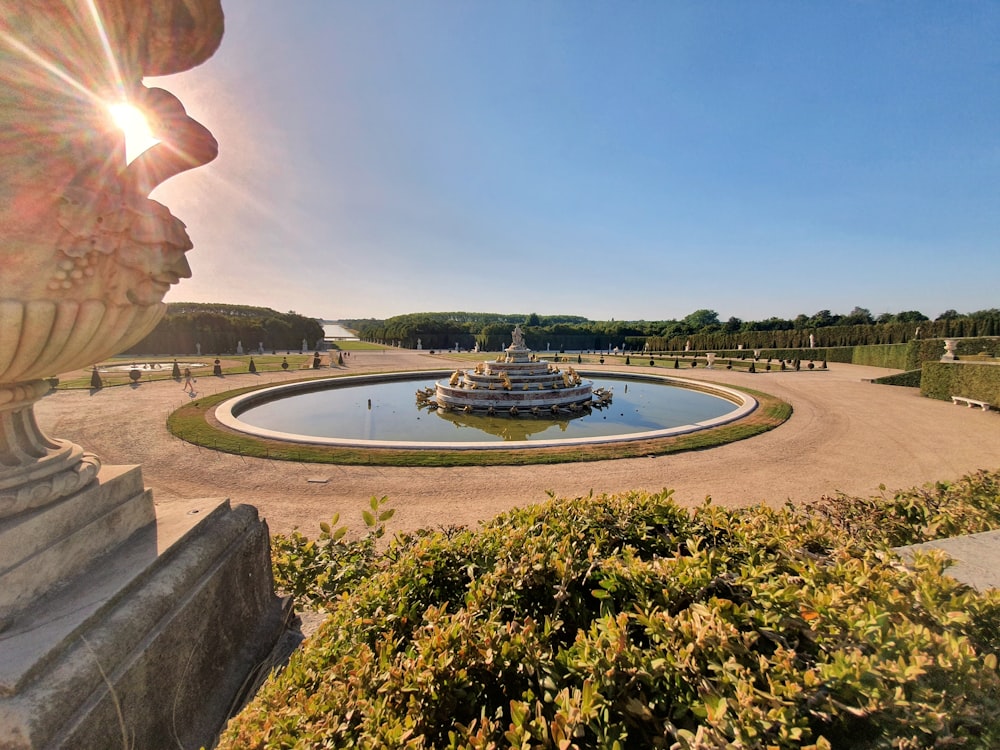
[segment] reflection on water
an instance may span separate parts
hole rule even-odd
[[[505,441],[523,441],[546,431],[546,437],[551,438],[554,429],[565,434],[572,419],[584,418],[585,414],[571,415],[564,413],[558,417],[544,416],[535,416],[525,411],[516,417],[508,416],[488,416],[484,414],[467,414],[460,411],[447,411],[438,410],[430,412],[454,424],[456,428],[473,430],[500,438]],[[481,435],[473,439],[480,440],[485,439]]]
[[[458,412],[429,412],[416,407],[415,393],[418,388],[433,386],[434,380],[426,378],[338,387],[336,380],[330,380],[330,389],[293,395],[255,406],[240,415],[240,420],[256,427],[293,434],[334,438],[439,442],[484,442],[609,436],[681,426],[721,416],[737,409],[736,405],[724,399],[701,392],[660,383],[618,379],[611,377],[594,377],[594,386],[614,390],[614,402],[607,408],[577,415],[564,413],[553,419],[524,413],[516,416],[490,416]]]

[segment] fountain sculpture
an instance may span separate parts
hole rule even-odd
[[[223,17],[220,0],[0,0],[0,162],[0,528],[0,747],[13,749],[138,747],[147,748],[210,745],[252,666],[266,656],[282,631],[283,603],[272,593],[267,528],[251,506],[231,507],[226,499],[193,500],[178,507],[155,508],[138,466],[102,466],[100,458],[68,440],[48,438],[36,423],[33,405],[51,389],[51,376],[91,365],[140,341],[166,312],[162,299],[169,287],[191,273],[184,254],[192,246],[182,222],[148,194],[167,178],[211,161],[218,151],[215,140],[168,91],[143,86],[143,77],[175,74],[207,61],[223,38]],[[125,101],[142,110],[158,143],[126,166],[124,134],[112,124],[109,108]]]
[[[571,367],[562,370],[554,364],[537,358],[525,344],[522,330],[517,325],[513,331],[511,345],[493,362],[479,362],[473,370],[456,370],[448,381],[438,381],[434,387],[417,391],[417,405],[441,410],[485,414],[489,416],[521,415],[548,416],[580,412],[609,404],[612,396],[609,390],[593,388],[593,382],[584,379]]]

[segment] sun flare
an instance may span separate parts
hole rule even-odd
[[[115,125],[124,133],[126,148],[126,161],[130,162],[143,152],[159,142],[153,135],[145,117],[139,109],[126,102],[119,102],[109,105],[108,109]]]

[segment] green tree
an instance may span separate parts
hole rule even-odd
[[[871,313],[868,309],[856,306],[849,314],[840,318],[837,325],[871,325],[874,321]]]
[[[717,311],[706,309],[700,309],[690,314],[682,320],[696,332],[701,330],[710,326],[718,326],[720,322]]]
[[[837,323],[837,317],[833,316],[829,310],[821,310],[808,319],[808,326],[813,327],[822,327],[834,325]]]

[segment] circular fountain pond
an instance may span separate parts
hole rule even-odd
[[[426,371],[312,380],[266,388],[228,400],[216,408],[215,417],[226,427],[262,438],[308,444],[353,447],[387,447],[413,449],[502,449],[605,443],[668,437],[711,428],[743,418],[757,407],[757,400],[743,392],[715,384],[662,376],[598,372],[582,373],[592,378],[595,387],[613,392],[613,400],[604,407],[572,412],[488,416],[484,414],[429,409],[415,404],[415,390],[432,387],[450,372]]]

